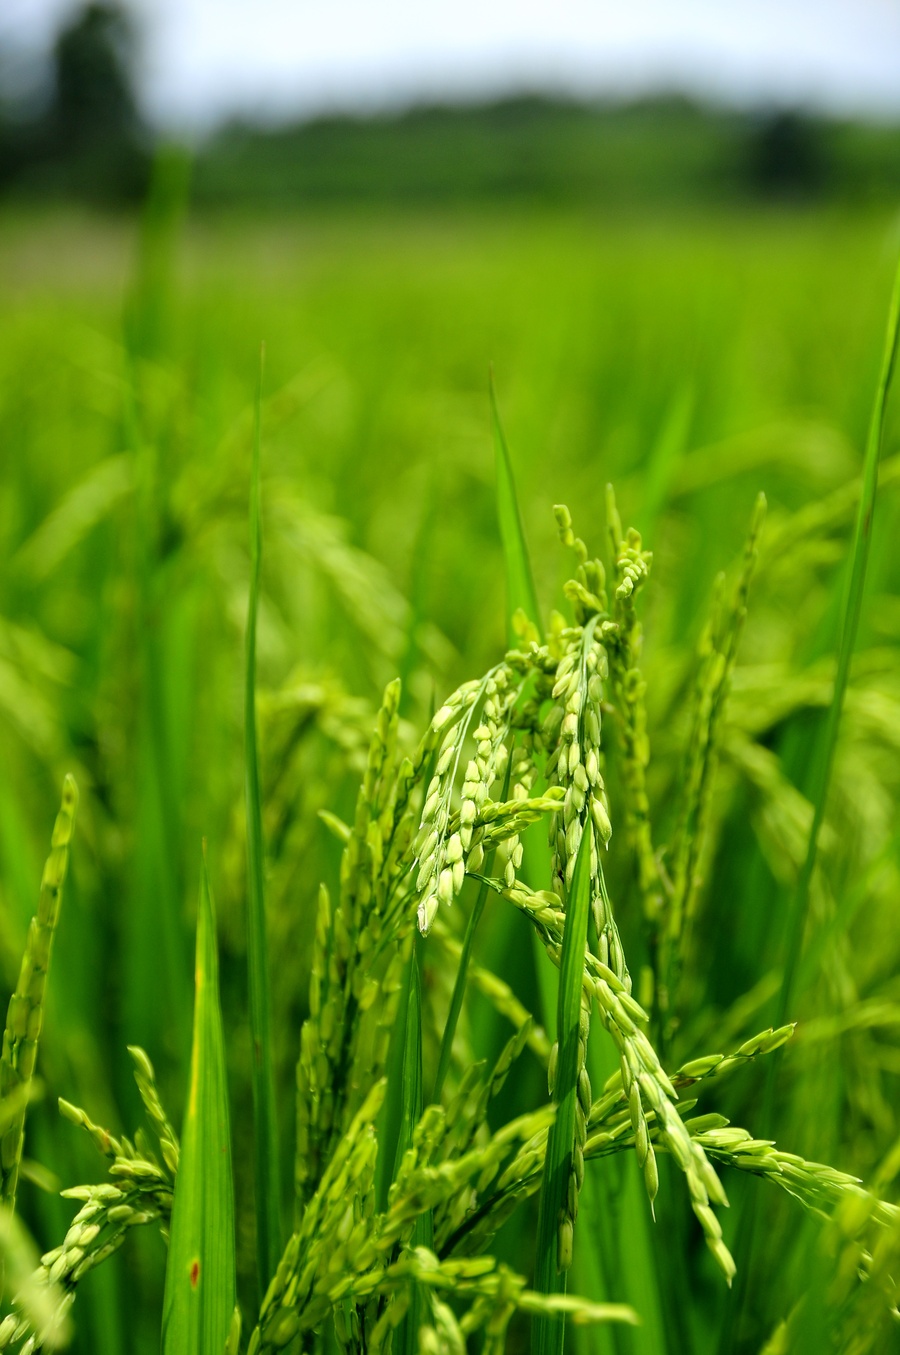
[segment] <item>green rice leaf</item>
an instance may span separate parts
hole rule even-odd
[[[810,901],[810,892],[817,859],[845,698],[861,612],[878,481],[878,469],[883,437],[885,412],[896,361],[900,328],[900,267],[898,263],[889,309],[881,368],[868,430],[861,488],[842,615],[835,681],[810,793],[814,811],[806,851],[788,914],[785,962],[773,1025],[782,1026],[792,1005],[798,981]],[[751,1195],[743,1223],[737,1259],[739,1283],[726,1312],[720,1333],[719,1355],[730,1351],[737,1315],[746,1303],[751,1258],[756,1238],[756,1197]],[[761,1124],[767,1132],[774,1126],[779,1060],[769,1062],[763,1097]]]
[[[401,1118],[394,1167],[395,1176],[405,1153],[412,1145],[414,1129],[420,1118],[424,1107],[422,1066],[421,987],[417,952],[414,946],[410,958],[409,980],[405,1015],[403,1053],[401,1079]]]
[[[391,1033],[389,1049],[386,1065],[385,1092],[380,1111],[377,1136],[378,1152],[375,1186],[377,1208],[381,1211],[385,1210],[402,1140],[401,1128],[404,1112],[404,1066],[406,1059],[406,1019],[409,1008],[412,960],[412,956],[408,953],[404,963],[403,987],[398,1005],[397,1020]],[[412,946],[411,938],[406,944]]]
[[[245,713],[245,774],[247,829],[248,893],[248,960],[251,1034],[254,1056],[252,1063],[252,1088],[254,1123],[258,1279],[260,1292],[264,1293],[280,1259],[282,1244],[279,1151],[270,1009],[270,986],[264,888],[264,858],[256,724],[256,638],[261,566],[260,447],[261,435],[261,400],[264,350],[261,351],[251,478],[250,519],[251,569],[246,646]]]
[[[51,1282],[42,1271],[39,1254],[33,1240],[23,1224],[11,1208],[0,1207],[0,1270],[3,1298],[14,1302],[16,1316],[26,1329],[38,1335],[41,1350],[55,1350],[67,1346],[71,1338],[71,1322],[63,1288],[56,1282]]]
[[[549,1132],[540,1197],[537,1246],[536,1289],[544,1295],[565,1293],[566,1275],[558,1267],[558,1226],[566,1211],[566,1204],[573,1167],[578,1069],[578,1048],[583,975],[590,905],[590,827],[586,826],[581,838],[569,898],[561,955],[557,1011],[557,1032],[559,1047],[554,1093],[556,1116]],[[564,1336],[564,1323],[539,1315],[534,1322],[533,1349],[537,1355],[562,1355]]]
[[[135,843],[130,867],[122,962],[124,1011],[129,1038],[158,1055],[167,1047],[174,1051],[179,1065],[186,1066],[190,1043],[189,944],[183,927],[180,828],[183,805],[179,792],[178,753],[190,743],[184,703],[170,699],[182,688],[188,673],[173,627],[176,612],[183,612],[184,602],[160,610],[160,600],[165,594],[158,511],[164,482],[155,428],[141,397],[140,354],[126,345],[122,411],[124,441],[130,452],[133,493],[132,542],[136,648],[139,682],[135,716]],[[159,953],[159,968],[147,964],[147,955]]]
[[[833,914],[817,927],[804,952],[795,979],[794,990],[798,998],[820,973],[825,955],[849,929],[859,910],[869,897],[873,881],[900,849],[900,829],[891,835],[881,849],[841,897]]]
[[[20,549],[15,560],[16,565],[34,581],[41,581],[49,577],[90,532],[114,510],[133,488],[133,463],[131,455],[124,453],[107,458],[92,468],[62,499]]]
[[[498,410],[492,371],[490,385],[491,410],[496,462],[498,518],[506,565],[507,585],[507,611],[510,643],[515,642],[516,636],[512,620],[519,609],[541,631],[540,618],[532,572],[519,509],[511,461]]]
[[[401,1083],[402,1105],[394,1172],[395,1178],[405,1153],[412,1146],[415,1128],[421,1117],[424,1107],[422,1064],[422,1033],[421,986],[417,950],[414,946],[411,956]],[[425,1316],[422,1288],[414,1279],[410,1281],[411,1292],[409,1305],[398,1329],[394,1348],[398,1355],[414,1355],[418,1350],[419,1329]],[[416,1219],[410,1244],[411,1248],[424,1247],[433,1250],[434,1244],[433,1210],[427,1208]]]
[[[484,911],[488,889],[488,883],[484,879],[480,884],[478,894],[467,924],[460,958],[441,1044],[432,1100],[439,1103],[451,1060],[453,1043],[464,999],[467,975],[476,931]]]
[[[51,851],[44,868],[37,912],[31,921],[17,985],[9,1004],[0,1063],[0,1101],[7,1103],[10,1097],[15,1108],[0,1137],[0,1205],[15,1208],[16,1189],[23,1148],[26,1107],[32,1083],[43,1018],[45,992],[54,935],[59,915],[78,798],[75,780],[67,774],[64,782],[62,800],[51,838]]]
[[[224,1041],[220,1008],[215,918],[204,849],[201,871],[196,948],[195,1001],[190,1082],[174,1196],[171,1235],[166,1275],[162,1343],[163,1355],[209,1355],[223,1351],[231,1328],[236,1299],[234,1212],[231,1152]]]
[[[489,884],[485,878],[480,884],[474,907],[468,921],[440,1048],[432,1100],[439,1103],[451,1060],[453,1044],[465,995],[467,977],[476,931],[484,911]],[[500,801],[508,800],[513,759],[508,758]],[[495,855],[492,851],[486,867],[486,875],[491,876]]]
[[[635,1153],[623,1152],[599,1162],[586,1164],[585,1178],[579,1201],[579,1228],[571,1275],[572,1288],[595,1299],[629,1302],[640,1317],[640,1323],[623,1343],[608,1325],[577,1329],[570,1333],[572,1349],[580,1355],[621,1355],[623,1345],[629,1355],[663,1355],[678,1348],[676,1334],[663,1318],[663,1298],[654,1247],[660,1229],[647,1206],[646,1184]],[[620,1074],[618,1050],[600,1029],[588,1042],[586,1065],[593,1087],[603,1087],[609,1077]]]
[[[687,449],[695,400],[692,383],[686,382],[674,392],[656,441],[649,455],[642,477],[641,505],[636,525],[645,539],[650,538],[667,503],[679,466]]]
[[[511,644],[517,640],[514,617],[520,609],[543,635],[530,561],[519,509],[512,464],[498,410],[492,371],[490,389],[496,460],[498,519],[506,564],[508,634]],[[524,834],[525,874],[535,888],[546,888],[551,878],[551,859],[543,825],[535,825]],[[536,933],[532,940],[542,1018],[547,1022],[553,1007],[554,970]],[[485,886],[482,886],[467,931],[456,985],[464,984],[468,955],[483,906]],[[584,1235],[584,1262],[595,1277],[600,1273],[601,1263],[597,1242],[592,1232]],[[548,1339],[547,1332],[555,1332],[562,1343],[563,1322],[540,1316],[535,1319],[535,1330]],[[436,1100],[442,1084],[441,1072],[450,1055],[447,1036],[445,1032],[435,1096]],[[553,1233],[553,1279],[555,1285],[556,1223],[552,1221],[546,1225]],[[547,1261],[542,1235],[539,1231],[538,1266]],[[451,1018],[457,997],[456,986],[451,1002]],[[574,1117],[568,1155],[571,1160],[571,1138],[574,1134]],[[586,910],[583,943],[586,937]],[[548,1288],[541,1292],[556,1292]]]
[[[900,269],[898,265],[889,309],[881,369],[869,425],[865,454],[862,484],[850,560],[849,577],[844,603],[835,680],[816,777],[811,796],[814,808],[805,861],[800,873],[790,915],[786,957],[775,1022],[776,1027],[783,1025],[791,1004],[809,908],[810,890],[831,781],[835,753],[861,613],[878,482],[878,465],[882,447],[886,406],[896,363],[900,325]]]

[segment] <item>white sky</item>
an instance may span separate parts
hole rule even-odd
[[[167,124],[203,127],[224,113],[243,111],[270,114],[404,104],[415,99],[476,96],[526,87],[601,95],[677,87],[742,103],[772,100],[850,111],[900,114],[900,0],[437,0],[435,0],[131,0],[141,18],[145,41],[143,88],[147,110]],[[59,17],[73,9],[72,0],[0,0],[0,41],[34,49],[46,44]]]

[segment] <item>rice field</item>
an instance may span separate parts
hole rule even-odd
[[[102,1351],[374,1351],[533,1350],[597,1355],[894,1350],[900,1257],[898,822],[900,454],[896,405],[872,425],[900,234],[896,214],[780,208],[763,211],[341,213],[270,217],[187,213],[177,172],[163,165],[141,221],[9,210],[0,220],[0,957],[11,1004],[0,1074],[0,1195],[10,1207],[1,1346]]]

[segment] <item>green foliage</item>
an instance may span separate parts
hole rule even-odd
[[[162,1355],[191,1355],[224,1350],[236,1302],[233,1185],[225,1052],[220,1009],[215,919],[204,851],[198,908],[194,1026],[190,1082],[175,1184],[162,1328]]]
[[[270,971],[264,881],[265,870],[256,722],[256,643],[262,548],[260,471],[261,411],[264,354],[261,350],[250,493],[250,553],[251,565],[246,644],[245,708],[245,791],[246,801],[248,890],[247,939],[254,1122],[256,1200],[257,1204],[257,1248],[260,1292],[264,1292],[275,1268],[282,1244],[279,1137],[275,1103],[274,1058],[271,1030]]]
[[[897,127],[889,123],[867,125],[784,112],[767,115],[697,105],[682,97],[661,97],[622,103],[581,103],[531,95],[478,105],[418,107],[372,117],[331,116],[272,129],[246,124],[226,127],[203,148],[198,165],[198,193],[202,202],[286,207],[312,203],[411,202],[433,206],[475,201],[581,204],[703,202],[774,197],[790,201],[889,195],[897,187]]]
[[[126,360],[110,293],[37,299],[23,274],[0,351],[0,432],[16,453],[0,472],[0,711],[5,776],[0,789],[0,958],[12,990],[23,951],[51,787],[72,766],[82,791],[77,861],[57,935],[39,1069],[50,1096],[15,1089],[0,1109],[4,1131],[31,1100],[17,1205],[46,1250],[0,1320],[0,1349],[20,1349],[50,1323],[71,1322],[75,1349],[144,1355],[158,1346],[173,1195],[192,1177],[164,1106],[180,1106],[189,1080],[181,1050],[193,845],[201,828],[216,842],[223,1045],[234,1139],[235,1275],[216,1305],[216,1348],[266,1350],[527,1350],[531,1320],[580,1355],[665,1355],[716,1348],[733,1248],[750,1297],[724,1348],[880,1353],[891,1349],[897,1227],[896,803],[900,796],[895,421],[887,410],[867,582],[809,900],[809,937],[786,1022],[769,1029],[794,897],[814,822],[814,748],[834,698],[841,571],[857,510],[880,281],[877,221],[793,215],[682,223],[461,222],[454,233],[405,222],[309,225],[301,262],[278,255],[274,233],[242,227],[238,283],[225,223],[180,274],[174,215],[132,292]],[[265,843],[270,1062],[282,1144],[295,1154],[293,1218],[262,1301],[257,1293],[253,1040],[247,998],[248,888]],[[546,1160],[555,1157],[553,1020],[561,964],[564,992],[594,1016],[578,1059],[572,1158],[579,1207],[566,1294],[544,1292],[549,1249],[534,1246]],[[271,392],[263,399],[266,575],[255,586],[255,663],[244,648],[248,579],[245,489],[255,440],[246,329],[269,334]],[[503,408],[516,458],[516,490],[505,455],[505,551],[495,530],[482,372],[488,353],[503,361]],[[504,648],[503,555],[526,578],[525,528],[538,592],[558,608],[540,616],[527,600]],[[242,793],[246,711],[255,711],[258,836]],[[574,870],[589,856],[587,945],[575,971]],[[736,1240],[754,1200],[769,1243],[742,1262]],[[778,1058],[778,1134],[762,1121],[760,1083]],[[31,1155],[69,1188],[61,1202],[38,1190]],[[770,510],[740,546],[760,478]],[[578,507],[557,512],[566,581],[547,508],[555,496]],[[9,222],[0,260],[22,248]]]
[[[515,644],[515,617],[520,611],[532,625],[540,627],[540,612],[536,597],[532,571],[524,536],[510,457],[497,405],[493,374],[491,372],[490,387],[491,413],[495,452],[498,520],[506,565],[507,581],[507,614],[510,619],[510,643]]]
[[[394,1176],[401,1169],[406,1152],[413,1149],[416,1126],[422,1117],[425,1102],[423,1085],[421,988],[417,955],[415,948],[411,956],[405,1022],[401,1081],[402,1103]],[[398,1355],[416,1355],[423,1316],[427,1313],[418,1284],[413,1280],[410,1285],[409,1306],[396,1330],[395,1343]],[[424,1211],[417,1220],[409,1243],[413,1249],[425,1248],[431,1252],[434,1248],[434,1223],[431,1211]]]
[[[590,1104],[590,1092],[580,1118],[580,1132],[576,1133],[576,1108],[585,1071],[587,1032],[582,1023],[582,976],[590,910],[590,853],[593,848],[593,835],[589,825],[582,835],[571,885],[560,964],[559,991],[553,1096],[557,1112],[549,1133],[544,1161],[537,1243],[538,1288],[545,1294],[565,1292],[564,1273],[571,1264],[578,1195],[584,1176],[583,1145],[585,1123]],[[535,1348],[539,1355],[563,1350],[563,1322],[537,1318]]]
[[[0,1203],[11,1211],[15,1208],[17,1186],[23,1150],[26,1108],[32,1086],[44,1014],[45,994],[54,936],[59,918],[78,797],[74,778],[66,776],[61,806],[52,834],[51,851],[44,868],[37,911],[31,921],[25,950],[15,991],[9,1002],[0,1063],[0,1106],[9,1105],[9,1113],[0,1138]]]
[[[0,189],[14,187],[39,196],[49,193],[112,205],[136,201],[146,186],[148,164],[147,131],[140,116],[132,80],[137,34],[127,11],[109,0],[94,0],[67,14],[56,35],[52,51],[52,73],[47,94],[36,110],[26,107],[10,112],[7,89],[0,114]],[[11,55],[3,50],[4,65]]]
[[[179,1160],[179,1143],[162,1109],[156,1089],[153,1067],[144,1051],[134,1047],[131,1051],[139,1093],[154,1129],[156,1146],[139,1130],[133,1141],[118,1138],[92,1121],[86,1112],[60,1098],[59,1107],[62,1116],[86,1131],[96,1150],[110,1161],[110,1182],[64,1190],[63,1197],[81,1203],[61,1244],[42,1256],[28,1286],[18,1284],[12,1294],[13,1308],[0,1327],[0,1348],[19,1348],[21,1342],[35,1341],[34,1349],[53,1346],[54,1334],[64,1332],[77,1287],[85,1276],[116,1253],[133,1227],[157,1223],[167,1237],[172,1211],[173,1183]],[[34,1306],[29,1300],[31,1293],[42,1297],[43,1316],[38,1324]],[[51,1307],[49,1319],[45,1313],[48,1301]]]
[[[600,857],[613,835],[602,765],[601,718],[610,691],[633,694],[634,684],[607,682],[634,629],[633,598],[649,563],[636,533],[624,536],[610,507],[612,539],[629,542],[613,569],[613,607],[608,606],[603,567],[573,534],[567,509],[556,510],[565,543],[576,546],[577,574],[567,587],[575,624],[557,624],[546,643],[528,637],[480,680],[465,683],[437,710],[413,755],[400,755],[399,682],[389,683],[372,739],[353,825],[345,832],[337,908],[323,889],[298,1073],[297,1225],[268,1288],[248,1348],[252,1355],[281,1349],[332,1319],[337,1340],[347,1350],[409,1348],[448,1325],[460,1350],[467,1331],[484,1330],[488,1344],[500,1350],[514,1312],[534,1313],[537,1350],[561,1350],[564,1316],[580,1321],[631,1321],[632,1310],[571,1297],[560,1307],[561,1273],[571,1265],[578,1198],[588,1160],[631,1148],[641,1168],[651,1208],[659,1190],[658,1153],[669,1153],[684,1176],[692,1209],[727,1282],[735,1269],[713,1206],[728,1204],[713,1162],[772,1179],[809,1208],[830,1218],[851,1194],[870,1202],[872,1220],[891,1227],[898,1209],[864,1192],[853,1177],[756,1140],[718,1114],[686,1118],[694,1103],[678,1093],[781,1046],[793,1028],[762,1032],[731,1055],[695,1059],[668,1076],[647,1033],[648,1015],[631,995],[631,978]],[[461,1074],[451,1099],[426,1106],[423,1089],[423,1005],[412,930],[438,931],[469,874],[527,919],[560,972],[556,1045],[548,1063],[555,1104],[490,1127],[488,1111],[527,1042],[528,1017],[490,1070],[480,1063]],[[137,1054],[138,1084],[162,1150],[164,1168],[94,1126],[82,1111],[66,1107],[123,1175],[143,1177],[155,1205],[140,1222],[167,1215],[168,1173],[176,1175],[163,1326],[164,1349],[225,1349],[235,1308],[232,1178],[214,916],[204,861],[198,918],[194,1040],[183,1146],[180,1151],[158,1098],[150,1064]],[[502,1223],[542,1180],[535,1295],[485,1251]],[[396,1161],[385,1203],[377,1194],[378,1132],[389,1040],[405,986],[406,996],[399,1069]],[[87,1226],[102,1204],[88,1186],[76,1247],[66,1242],[52,1265],[77,1280],[89,1240],[135,1211],[124,1199]],[[519,880],[521,831],[544,818],[552,845],[550,889],[531,888]],[[585,1060],[593,1004],[620,1063],[595,1102]],[[470,1303],[461,1320],[436,1297],[445,1290]],[[706,820],[698,815],[675,832],[706,833]],[[547,768],[547,789],[533,794],[538,765]],[[497,874],[481,875],[489,851]],[[587,945],[591,918],[597,946]]]
[[[784,1020],[792,998],[795,974],[800,957],[808,911],[810,889],[815,868],[843,709],[860,622],[871,541],[887,401],[895,368],[900,331],[900,270],[898,266],[890,303],[882,363],[866,443],[863,474],[850,557],[850,568],[843,611],[834,687],[817,767],[817,781],[812,789],[813,815],[806,855],[797,885],[778,1007],[778,1021]]]

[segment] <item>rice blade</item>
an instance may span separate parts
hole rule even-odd
[[[174,1194],[171,1235],[166,1272],[162,1340],[162,1355],[201,1355],[225,1350],[236,1302],[234,1211],[231,1151],[224,1040],[220,1008],[215,918],[204,849],[201,872],[196,945],[195,1001],[189,1094],[181,1139],[181,1150]]]
[[[587,827],[582,834],[570,892],[561,955],[557,1008],[557,1033],[559,1049],[554,1095],[556,1117],[549,1131],[540,1196],[535,1287],[540,1294],[565,1294],[566,1274],[558,1269],[558,1223],[564,1212],[573,1162],[578,1070],[578,1047],[584,961],[590,906],[590,877],[589,862],[591,830]],[[540,1315],[535,1318],[533,1330],[533,1349],[536,1355],[563,1355],[564,1322]]]
[[[37,912],[31,921],[17,985],[9,1003],[0,1062],[0,1100],[16,1097],[15,1109],[0,1138],[0,1204],[14,1210],[18,1177],[23,1148],[26,1107],[31,1089],[43,1017],[45,992],[54,935],[59,916],[78,796],[75,780],[68,774],[64,782],[61,806],[53,829],[50,854],[44,867]]]
[[[849,576],[844,602],[834,687],[810,798],[815,806],[805,859],[798,881],[788,924],[788,939],[784,970],[774,1025],[783,1025],[792,1000],[809,906],[810,888],[817,858],[819,841],[827,803],[837,742],[862,608],[878,482],[878,467],[883,439],[885,413],[896,361],[900,328],[900,268],[898,264],[889,309],[881,369],[870,420],[865,452],[863,476],[850,559]]]
[[[255,1056],[252,1062],[252,1090],[254,1125],[258,1279],[260,1294],[264,1293],[280,1259],[282,1240],[278,1129],[275,1099],[274,1058],[271,1035],[270,984],[264,889],[264,858],[256,724],[256,636],[261,566],[260,458],[263,353],[261,349],[251,480],[250,513],[251,570],[246,643],[245,710],[245,770],[248,882],[248,959],[251,1038]]]
[[[421,987],[417,951],[414,947],[410,961],[410,977],[406,1016],[401,1083],[401,1119],[394,1170],[396,1176],[405,1153],[412,1145],[414,1132],[424,1109],[422,1062]],[[415,1355],[419,1348],[419,1329],[427,1314],[421,1286],[412,1279],[409,1306],[398,1328],[395,1348],[398,1355]],[[410,1246],[434,1249],[433,1211],[429,1209],[422,1212],[415,1221]]]
[[[541,631],[540,618],[532,572],[519,509],[511,461],[498,410],[492,372],[491,372],[490,393],[497,480],[497,511],[506,567],[508,628],[510,644],[517,640],[512,620],[519,609]]]

